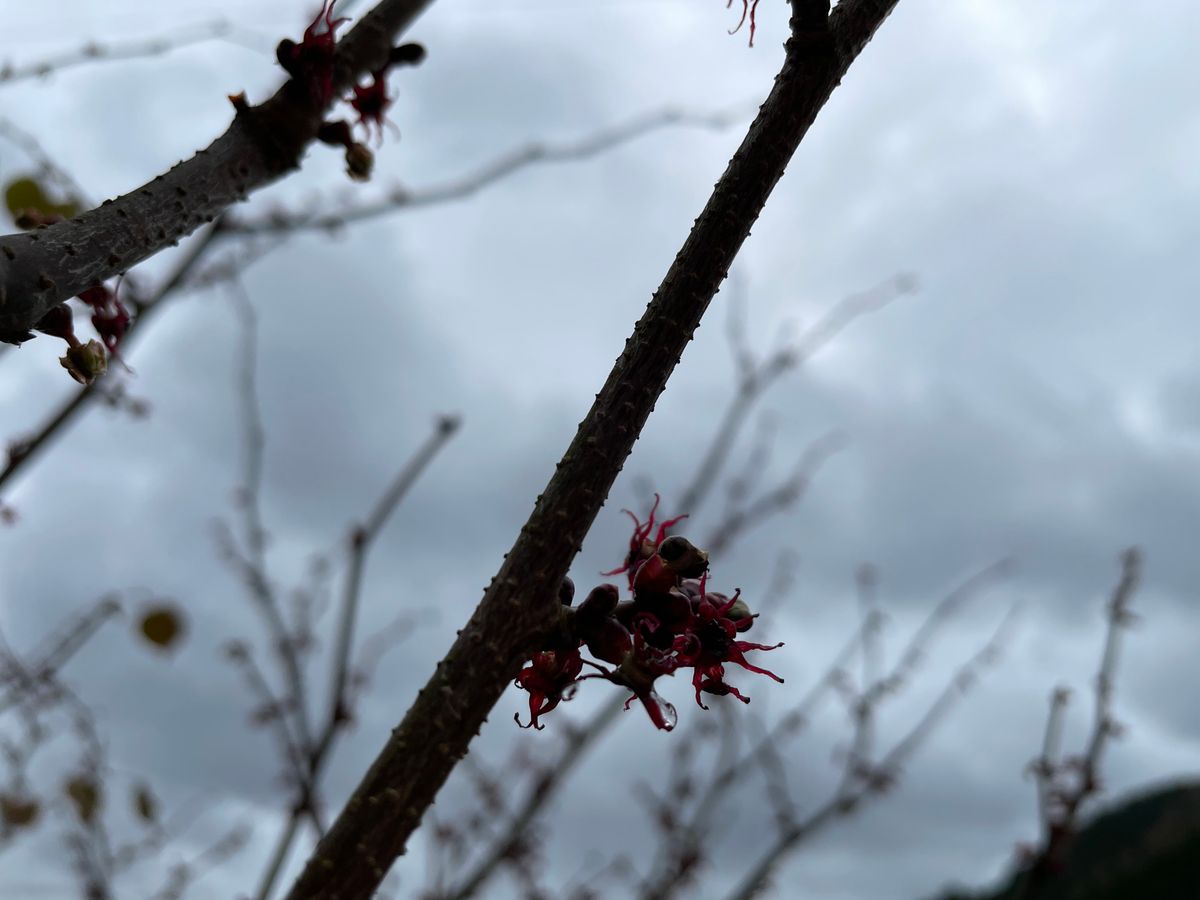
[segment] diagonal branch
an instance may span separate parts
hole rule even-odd
[[[142,187],[73,218],[36,231],[0,236],[0,341],[20,342],[48,310],[94,285],[131,268],[221,215],[228,207],[296,169],[322,123],[325,107],[301,83],[290,81],[260,106],[240,106],[229,129],[209,146]],[[342,96],[358,76],[385,65],[394,40],[433,0],[381,0],[338,44],[330,97]]]
[[[827,312],[797,340],[781,347],[760,361],[756,361],[745,345],[741,322],[735,316],[729,321],[730,341],[739,375],[737,391],[731,399],[722,417],[716,436],[701,460],[692,479],[680,496],[679,506],[694,515],[706,496],[705,485],[715,480],[722,470],[755,402],[784,374],[802,365],[858,317],[882,308],[897,297],[914,289],[916,281],[909,275],[899,275],[867,291],[844,298]]]
[[[499,697],[561,613],[557,590],[657,399],[762,208],[806,132],[859,51],[895,5],[896,0],[843,0],[830,17],[828,4],[793,0],[792,30],[783,66],[769,95],[710,198],[511,549],[475,611],[315,851],[289,896],[298,898],[367,898],[375,891]]]

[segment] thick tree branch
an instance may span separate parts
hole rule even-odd
[[[298,167],[303,152],[315,138],[326,108],[298,83],[289,82],[262,105],[240,107],[229,129],[208,147],[142,187],[73,218],[37,231],[0,236],[0,341],[21,341],[49,309],[90,287],[127,270],[216,218],[227,208]],[[342,96],[359,75],[382,68],[395,39],[433,0],[381,0],[338,45],[331,96]]]
[[[125,335],[121,349],[127,352],[134,335],[143,333],[140,325],[172,295],[183,289],[201,289],[230,280],[266,254],[285,245],[290,236],[304,230],[319,228],[330,230],[394,212],[458,200],[474,194],[534,164],[591,158],[656,129],[674,125],[720,129],[739,119],[737,108],[722,112],[696,113],[665,109],[638,117],[623,125],[606,127],[562,143],[536,141],[494,158],[471,171],[438,184],[410,189],[394,187],[383,200],[347,207],[331,214],[286,211],[266,214],[261,220],[240,220],[227,213],[216,220],[203,237],[197,237],[173,275],[150,296],[130,295],[126,297],[136,314]],[[7,461],[0,470],[0,489],[54,442],[94,398],[104,396],[105,378],[78,389],[51,414],[37,431],[13,441]],[[19,144],[71,195],[82,198],[82,191],[73,188],[68,175],[49,160],[36,140],[0,118],[0,135]],[[223,259],[196,271],[200,260],[221,243],[235,237],[244,239],[268,232],[272,239],[252,243],[246,252],[231,259]],[[8,346],[0,343],[0,352]]]
[[[561,612],[557,589],[669,377],[746,236],[809,127],[858,52],[896,3],[843,0],[831,18],[813,13],[823,5],[793,0],[793,23],[784,65],[767,99],[668,272],[528,520],[476,610],[319,845],[289,896],[295,900],[368,898],[373,894],[499,697]]]
[[[109,374],[88,385],[76,389],[70,398],[57,409],[38,431],[31,436],[15,440],[9,446],[6,463],[0,470],[0,489],[57,437],[92,398],[102,395],[105,385],[113,376]],[[219,219],[202,235],[196,238],[170,275],[151,295],[143,298],[135,295],[130,298],[130,304],[136,313],[122,343],[122,350],[127,352],[134,335],[143,333],[145,323],[162,304],[163,300],[180,286],[209,250],[221,232]]]

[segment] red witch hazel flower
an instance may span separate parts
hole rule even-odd
[[[539,717],[555,708],[562,700],[570,698],[582,667],[580,654],[577,648],[566,652],[550,650],[536,653],[530,663],[518,676],[516,684],[530,693],[530,723],[521,725],[519,715],[514,713],[514,719],[522,728],[544,729],[544,725],[539,724]]]
[[[292,79],[287,87],[305,101],[325,108],[335,100],[334,67],[337,52],[336,31],[348,18],[333,18],[334,0],[323,0],[320,11],[306,30],[300,44],[286,38],[276,46],[276,59]],[[387,76],[391,69],[421,63],[426,53],[420,44],[408,43],[392,47],[382,66],[371,73],[371,84],[353,84],[351,96],[339,98],[351,105],[369,138],[374,125],[382,143],[384,123],[396,128],[385,116],[393,101],[387,90]],[[345,147],[347,172],[352,179],[364,181],[369,179],[374,160],[371,150],[356,140],[348,123],[341,119],[323,122],[316,136],[322,143]],[[246,108],[244,97],[230,97],[239,112]]]
[[[354,96],[349,102],[359,117],[359,123],[363,125],[369,138],[372,123],[377,128],[380,144],[383,138],[383,126],[385,122],[395,128],[390,121],[385,118],[386,109],[394,102],[387,94],[386,79],[386,69],[372,73],[372,83],[366,86],[353,85]]]
[[[619,589],[611,583],[597,586],[575,610],[570,608],[575,588],[560,591],[564,609],[562,626],[520,674],[516,683],[530,693],[531,726],[540,727],[537,719],[571,696],[577,681],[600,678],[632,690],[625,708],[638,699],[657,728],[670,731],[678,720],[674,707],[659,696],[654,688],[657,678],[691,667],[697,705],[707,710],[700,693],[718,696],[732,695],[746,704],[750,699],[725,680],[725,664],[732,664],[781,682],[783,678],[746,660],[748,650],[767,651],[782,647],[741,640],[737,635],[751,628],[756,618],[737,590],[732,597],[707,590],[708,556],[683,537],[667,533],[684,515],[656,524],[658,495],[645,523],[627,511],[635,524],[625,564],[605,575],[627,573],[632,599],[621,603]],[[610,667],[580,657],[580,646]],[[580,676],[585,664],[597,671]]]
[[[691,629],[676,638],[674,647],[683,665],[694,668],[693,682],[697,704],[707,709],[700,696],[701,690],[716,695],[732,695],[747,704],[751,701],[734,687],[724,682],[724,663],[731,662],[752,672],[765,675],[781,683],[783,679],[769,671],[749,663],[745,657],[745,650],[775,650],[784,644],[767,645],[734,639],[737,633],[748,629],[754,621],[748,607],[740,598],[740,589],[731,599],[717,593],[705,593],[702,579],[698,584],[695,606],[696,612]]]
[[[333,99],[333,67],[336,44],[336,28],[349,21],[348,17],[333,19],[333,8],[336,0],[323,0],[322,6],[316,17],[306,29],[301,44],[285,38],[276,48],[276,57],[282,67],[292,76],[306,81],[312,97],[323,107]]]
[[[398,46],[391,51],[387,64],[382,68],[372,73],[372,82],[367,86],[353,85],[353,97],[348,101],[358,115],[358,123],[364,127],[369,138],[372,124],[376,127],[381,143],[383,136],[383,127],[385,123],[398,135],[398,130],[392,122],[386,118],[386,111],[394,101],[387,91],[386,77],[390,68],[407,65],[416,65],[424,59],[425,51],[421,45],[412,43]]]
[[[742,0],[743,9],[738,24],[729,32],[734,35],[746,22],[749,18],[749,46],[753,47],[753,43],[756,27],[756,22],[755,18],[758,0]],[[727,8],[731,8],[733,4],[733,0],[727,0]]]

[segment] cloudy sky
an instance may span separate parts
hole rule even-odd
[[[732,711],[745,733],[797,702],[856,626],[855,567],[877,565],[886,662],[945,592],[997,558],[1013,557],[1013,573],[978,593],[935,642],[914,688],[882,714],[880,746],[900,736],[1016,602],[1023,609],[1003,657],[907,767],[898,790],[800,848],[778,872],[775,895],[851,900],[922,897],[953,881],[980,885],[1004,871],[1017,842],[1037,835],[1032,786],[1021,774],[1038,747],[1050,689],[1063,682],[1077,688],[1067,739],[1081,741],[1119,551],[1137,543],[1147,556],[1137,627],[1123,652],[1117,712],[1128,731],[1105,763],[1113,794],[1193,774],[1200,720],[1184,686],[1196,680],[1200,441],[1198,205],[1197,6],[1165,0],[1131,15],[1084,4],[903,1],[818,118],[687,352],[571,573],[584,589],[620,559],[629,524],[620,508],[645,509],[651,484],[671,512],[735,386],[725,324],[735,299],[745,306],[747,343],[764,354],[852,294],[912,272],[920,289],[857,321],[761,400],[732,462],[744,466],[760,418],[774,430],[773,452],[757,470],[765,488],[788,475],[810,441],[840,429],[849,442],[821,468],[803,502],[751,530],[715,566],[716,581],[761,603],[781,552],[798,559],[795,579],[759,638],[788,641],[768,662],[788,683],[734,676],[755,703]],[[397,212],[338,232],[296,236],[248,267],[243,281],[260,319],[259,388],[267,439],[263,496],[273,574],[284,587],[303,581],[307,559],[336,547],[444,412],[461,414],[463,426],[388,525],[371,557],[360,626],[367,635],[411,611],[421,623],[381,664],[355,728],[329,766],[329,798],[344,798],[474,606],[716,180],[780,62],[787,10],[779,0],[761,3],[754,49],[719,0],[440,0],[410,32],[430,49],[427,64],[395,76],[397,97],[372,184],[350,185],[335,152],[315,148],[295,176],[255,197],[245,212],[370,201],[398,184],[417,190],[452,182],[529,141],[570,142],[662,109],[739,113],[730,128],[665,127],[587,160],[531,166],[466,199]],[[194,856],[236,823],[252,827],[249,846],[194,888],[193,897],[250,894],[284,820],[278,758],[268,735],[245,726],[251,701],[220,649],[234,636],[265,646],[260,621],[215,547],[214,522],[232,517],[242,458],[236,373],[241,326],[224,289],[176,296],[131,347],[129,391],[151,404],[147,420],[93,408],[2,493],[21,518],[0,532],[0,624],[11,647],[25,652],[106,592],[119,591],[127,616],[104,627],[63,671],[105,732],[114,786],[146,778],[182,823],[169,850],[120,881],[122,898],[151,895],[169,863]],[[279,81],[272,44],[303,29],[313,4],[280,0],[21,4],[0,0],[6,28],[0,59],[20,65],[99,41],[158,35],[223,18],[237,25],[232,40],[200,43],[151,60],[99,63],[1,87],[5,119],[33,134],[96,200],[128,191],[205,145],[229,123],[228,93],[263,99]],[[554,803],[538,866],[552,895],[605,855],[623,854],[645,872],[652,831],[634,784],[665,785],[673,742],[633,709],[607,735]],[[0,356],[0,436],[29,432],[72,390],[46,337]],[[722,814],[697,897],[723,897],[774,834],[761,779],[753,772]],[[475,745],[480,763],[520,784],[511,753],[551,751],[567,721],[583,721],[612,691],[592,681],[537,734],[512,725],[526,697],[510,689]],[[62,814],[0,855],[0,895],[75,897],[62,852]],[[817,806],[838,777],[831,754],[848,737],[846,713],[837,702],[783,756],[801,810]],[[154,595],[174,598],[187,614],[187,640],[165,661],[132,634],[139,605]],[[429,875],[428,842],[420,835],[397,868],[399,896],[414,896]],[[55,793],[75,752],[63,738],[34,770],[39,791]],[[438,821],[462,821],[474,798],[470,782],[456,775],[433,809]],[[0,138],[0,178],[31,171],[27,154]],[[666,689],[685,723],[701,716],[680,678]],[[705,535],[723,514],[720,489],[686,534]],[[131,834],[127,814],[112,810],[114,833]],[[171,265],[167,255],[143,267],[149,280]],[[610,880],[601,896],[628,896],[627,883]],[[501,877],[487,896],[509,897],[514,884]],[[323,697],[324,656],[312,673]]]

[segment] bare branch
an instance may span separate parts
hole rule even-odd
[[[7,61],[0,66],[0,86],[27,79],[44,78],[66,69],[103,61],[118,61],[159,56],[183,47],[209,41],[231,38],[235,32],[233,26],[226,20],[216,20],[208,23],[190,26],[165,35],[149,39],[106,43],[88,42],[74,51],[19,65]]]
[[[797,5],[784,66],[741,147],[734,156],[578,432],[476,610],[318,847],[290,894],[293,899],[338,896],[344,900],[369,897],[381,881],[498,698],[562,613],[557,590],[648,416],[733,259],[799,143],[857,53],[895,4],[844,0],[829,18],[815,22]]]
[[[32,662],[23,662],[10,650],[0,631],[0,682],[8,691],[0,701],[0,714],[28,698],[36,702],[44,689],[52,692],[56,689],[58,673],[70,659],[96,632],[101,626],[121,610],[114,597],[104,597],[92,608],[81,615],[72,618],[65,627],[60,628],[58,636],[48,641],[48,646],[31,652]]]
[[[870,290],[847,297],[833,307],[814,325],[796,340],[779,348],[758,362],[741,345],[740,326],[733,326],[732,339],[740,374],[737,390],[728,405],[712,442],[702,458],[692,479],[680,495],[679,507],[694,515],[708,494],[707,486],[715,482],[726,463],[730,452],[755,403],[781,376],[805,363],[856,318],[882,308],[898,297],[915,289],[915,280],[909,275],[899,275]]]
[[[214,843],[200,853],[189,862],[176,865],[171,872],[166,885],[153,896],[152,900],[181,900],[188,888],[211,871],[237,854],[247,844],[250,834],[249,829],[243,826],[236,826]]]
[[[1120,731],[1112,706],[1121,636],[1135,619],[1130,607],[1141,577],[1142,559],[1140,549],[1128,548],[1121,556],[1121,575],[1107,604],[1105,641],[1095,685],[1095,700],[1092,727],[1082,755],[1061,761],[1059,755],[1062,725],[1069,694],[1063,687],[1053,691],[1041,756],[1029,766],[1037,785],[1038,809],[1042,833],[1039,846],[1028,853],[1029,859],[1013,890],[1015,900],[1033,896],[1048,884],[1061,869],[1067,852],[1076,832],[1081,808],[1102,789],[1102,753],[1108,741]]]
[[[954,705],[975,683],[981,670],[995,662],[1002,646],[1006,643],[1016,609],[1009,611],[989,641],[961,667],[943,690],[908,732],[900,738],[878,764],[861,769],[860,762],[848,758],[846,776],[828,801],[792,828],[783,832],[772,846],[760,857],[737,888],[728,895],[728,900],[752,900],[767,884],[772,874],[791,852],[830,824],[858,810],[864,800],[884,792],[894,785],[902,767],[923,744]]]
[[[308,710],[308,691],[299,647],[291,632],[273,585],[266,558],[266,532],[261,511],[262,470],[265,442],[257,391],[257,319],[253,306],[240,281],[233,280],[230,294],[241,321],[242,348],[239,360],[238,391],[242,406],[243,441],[245,452],[243,480],[238,492],[238,505],[242,511],[244,534],[242,556],[230,547],[226,549],[239,565],[252,600],[264,619],[271,648],[279,664],[286,690],[282,700],[281,717],[290,714],[299,756],[296,778],[300,786],[308,781],[308,760],[312,754],[315,740]],[[315,808],[308,813],[317,816]]]
[[[501,839],[493,843],[486,854],[454,887],[429,895],[429,900],[464,900],[476,896],[503,864],[516,858],[518,848],[527,840],[530,829],[540,812],[546,799],[554,794],[559,786],[581,762],[585,752],[611,724],[615,722],[623,707],[623,698],[617,697],[608,703],[581,728],[568,732],[563,750],[552,765],[544,766],[529,786],[518,808],[508,817],[499,831]]]
[[[56,183],[59,189],[66,195],[66,199],[80,207],[89,208],[94,205],[88,198],[87,193],[68,171],[54,160],[37,137],[6,118],[0,118],[0,136],[26,153],[37,165],[39,178]]]
[[[297,835],[303,816],[316,816],[317,788],[338,734],[347,726],[351,718],[350,678],[352,665],[351,660],[357,615],[368,551],[391,515],[427,467],[458,429],[461,420],[453,416],[441,416],[437,421],[430,437],[405,464],[360,525],[353,530],[346,579],[340,603],[331,674],[329,708],[320,731],[308,747],[303,774],[297,785],[298,795],[264,872],[256,897],[266,900],[273,890],[285,860]]]
[[[779,790],[779,775],[770,775],[779,746],[805,728],[821,701],[835,691],[847,692],[852,715],[852,738],[844,759],[841,781],[826,805],[805,819],[786,822],[791,811],[785,803],[776,807],[776,820],[783,824],[778,842],[786,844],[787,836],[803,830],[805,837],[842,815],[852,812],[864,794],[885,789],[897,775],[898,768],[949,706],[944,693],[909,733],[895,744],[889,757],[876,764],[871,753],[876,738],[874,724],[878,706],[907,684],[940,626],[977,590],[1003,569],[998,563],[977,573],[936,604],[914,633],[904,654],[890,672],[884,669],[878,637],[883,618],[875,599],[874,571],[858,572],[861,620],[853,635],[799,704],[786,712],[746,753],[716,775],[702,791],[685,824],[678,829],[669,848],[658,855],[666,861],[655,877],[642,887],[641,900],[667,900],[681,889],[688,873],[678,863],[696,860],[707,843],[718,803],[738,781],[757,766],[767,772],[769,785]],[[994,647],[1009,626],[1005,624],[965,668],[973,670],[992,659]],[[847,668],[856,653],[863,657],[864,682],[858,691],[850,686]],[[956,692],[955,684],[968,679],[960,672],[947,691]]]
[[[771,514],[792,506],[801,499],[819,468],[834,454],[844,447],[846,438],[841,432],[834,432],[815,441],[807,447],[792,475],[770,490],[728,513],[711,533],[705,546],[710,554],[717,555],[727,551],[730,545],[752,526],[762,523]]]
[[[711,826],[717,806],[733,787],[782,741],[795,737],[807,727],[819,706],[836,688],[844,676],[846,667],[861,648],[867,623],[863,623],[833,658],[821,678],[813,684],[799,702],[789,710],[747,751],[718,769],[703,788],[686,822],[677,829],[668,847],[659,853],[664,862],[654,877],[644,884],[640,893],[641,900],[666,900],[674,895],[685,882],[694,859],[698,858]]]

